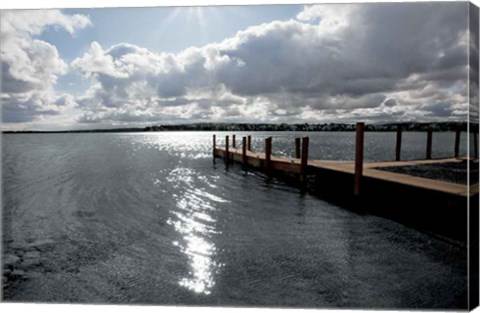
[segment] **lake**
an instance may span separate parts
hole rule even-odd
[[[463,308],[467,300],[467,251],[465,246],[433,237],[390,220],[365,213],[352,212],[257,172],[243,171],[240,165],[226,166],[222,160],[212,158],[212,132],[159,132],[151,133],[19,134],[4,134],[2,138],[3,295],[5,301],[41,302],[173,304],[223,306],[410,308]],[[310,159],[353,160],[355,136],[353,132],[326,132],[304,133],[276,132],[272,133],[253,133],[253,150],[263,150],[263,139],[273,135],[273,154],[289,156],[294,154],[294,137],[310,135]],[[365,160],[392,160],[395,156],[395,133],[374,133],[366,132]],[[425,158],[426,133],[404,132],[403,159]],[[433,133],[433,157],[453,156],[454,133]],[[223,146],[224,136],[232,133],[217,132],[217,145]],[[466,152],[466,135],[462,133],[461,154]],[[237,132],[237,145],[244,133]]]

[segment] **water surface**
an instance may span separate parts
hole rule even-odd
[[[4,299],[11,301],[220,305],[239,306],[430,308],[457,308],[466,305],[466,247],[437,239],[387,219],[347,210],[258,173],[243,171],[240,166],[227,166],[220,160],[213,162],[211,152],[212,132],[161,132],[157,133],[79,134],[5,134],[2,144]],[[353,158],[354,133],[308,133],[311,143],[310,158],[347,160]],[[395,133],[366,133],[366,160],[391,160],[394,156]],[[293,155],[295,133],[261,133],[254,135],[253,149],[262,149],[264,137],[274,135],[274,154]],[[404,158],[424,158],[426,134],[404,133]],[[454,133],[434,134],[434,157],[452,156]],[[217,132],[218,145],[222,145],[224,133]]]

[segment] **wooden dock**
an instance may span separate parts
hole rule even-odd
[[[280,157],[272,154],[273,140],[271,136],[265,139],[264,151],[251,151],[251,136],[244,136],[238,147],[235,136],[225,136],[225,144],[221,147],[217,147],[217,137],[213,134],[213,156],[223,158],[226,163],[240,163],[247,170],[259,170],[270,176],[280,174],[289,176],[287,183],[295,182],[303,189],[308,189],[325,200],[336,204],[347,209],[363,212],[371,212],[377,215],[387,217],[423,231],[466,244],[469,238],[475,238],[478,234],[479,196],[479,184],[461,184],[389,171],[385,168],[408,166],[467,162],[464,167],[472,173],[472,169],[478,170],[478,128],[473,131],[474,145],[468,156],[460,157],[460,144],[461,130],[456,131],[452,157],[432,159],[432,143],[433,131],[428,129],[426,139],[425,159],[417,160],[401,160],[402,134],[402,127],[397,128],[395,160],[379,162],[364,162],[364,123],[356,123],[355,159],[351,161],[317,160],[309,160],[309,137],[295,138],[295,157]]]
[[[432,130],[428,129],[426,141],[425,159],[417,160],[401,160],[402,128],[397,128],[395,160],[380,162],[363,162],[365,123],[356,123],[355,161],[314,160],[308,159],[309,137],[295,138],[295,157],[281,157],[272,155],[273,137],[266,138],[264,151],[251,151],[251,136],[243,137],[238,147],[235,135],[225,137],[225,144],[221,147],[217,147],[217,137],[213,135],[213,156],[222,158],[228,163],[240,163],[247,169],[262,171],[268,175],[285,174],[291,176],[302,185],[309,184],[314,186],[314,191],[327,198],[342,202],[347,198],[356,205],[361,204],[377,212],[392,214],[401,219],[430,225],[438,232],[446,232],[446,235],[466,242],[466,222],[470,213],[478,213],[479,184],[460,184],[439,180],[388,171],[383,169],[389,167],[452,163],[469,161],[471,166],[478,168],[478,145],[474,145],[473,156],[459,157],[460,131],[456,132],[452,158],[432,159]],[[469,213],[469,208],[474,208],[475,212]],[[431,223],[434,218],[435,223]]]
[[[232,138],[232,147],[229,143],[229,135],[225,140],[225,146],[220,148],[216,146],[216,138],[214,134],[213,155],[224,159],[230,162],[237,162],[252,168],[260,169],[268,173],[280,172],[294,174],[302,181],[309,175],[321,176],[326,171],[348,174],[353,177],[352,184],[352,191],[356,196],[361,193],[362,181],[366,178],[414,187],[449,194],[466,197],[477,194],[479,190],[479,183],[470,186],[443,181],[381,170],[385,167],[462,162],[469,158],[458,156],[460,137],[459,132],[456,133],[455,148],[455,156],[448,158],[432,159],[432,132],[428,130],[426,154],[426,158],[421,160],[400,161],[401,132],[397,132],[397,148],[395,161],[379,162],[363,162],[363,138],[364,124],[360,122],[357,126],[356,138],[356,161],[308,160],[308,149],[309,137],[295,139],[296,150],[296,158],[280,157],[272,155],[272,137],[265,139],[265,152],[259,152],[251,151],[251,136],[242,137],[241,148],[237,148],[234,134]],[[473,159],[474,164],[478,164],[478,159]]]
[[[469,189],[473,194],[478,193],[479,185],[477,184],[470,186],[464,185],[404,174],[385,171],[381,170],[382,167],[405,166],[427,164],[458,162],[464,162],[463,158],[444,158],[440,159],[403,161],[379,162],[368,162],[363,164],[363,177],[387,181],[441,192],[464,196],[469,196]],[[321,174],[322,170],[327,170],[349,174],[353,176],[355,173],[355,163],[346,161],[308,160],[305,175],[310,175]],[[265,152],[260,152],[246,151],[245,158],[242,152],[242,149],[230,148],[228,160],[248,165],[250,167],[264,169],[268,167]],[[294,174],[302,175],[302,167],[300,159],[293,158],[277,157],[272,155],[269,161],[271,170]],[[215,157],[225,158],[226,153],[225,148],[217,148],[215,151]]]

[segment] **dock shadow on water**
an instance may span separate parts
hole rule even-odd
[[[457,309],[466,307],[467,279],[467,252],[466,248],[388,219],[365,212],[346,209],[343,204],[325,200],[284,180],[245,170],[238,165],[226,166],[220,159],[212,164],[211,132],[143,134],[45,134],[5,135],[3,142],[3,252],[3,297],[6,302],[124,303],[228,306],[346,308],[426,308]],[[295,135],[278,134],[288,142]],[[342,151],[332,140],[332,151]]]

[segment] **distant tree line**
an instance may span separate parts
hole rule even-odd
[[[141,128],[92,129],[88,130],[52,131],[5,131],[2,133],[80,133],[103,132],[145,132],[168,131],[301,131],[305,132],[310,131],[355,131],[355,124],[334,123],[314,124],[305,123],[299,124],[291,124],[245,123],[192,123],[190,124],[164,125],[152,126]],[[428,123],[406,122],[404,123],[372,124],[365,124],[366,131],[376,131],[380,132],[385,131],[396,131],[398,126],[401,126],[404,131],[425,131],[430,128],[436,131],[455,131],[459,129],[463,131],[467,130],[467,122],[442,122]],[[478,124],[470,124],[470,131],[474,131],[478,132]]]
[[[144,131],[355,131],[355,124],[332,123],[316,124],[302,123],[304,124],[288,124],[246,123],[195,123],[191,124],[165,125],[145,127]],[[372,124],[365,124],[366,131],[395,131],[399,125],[406,131],[425,131],[430,128],[436,131],[454,131],[458,129],[465,131],[467,130],[467,122],[450,122],[428,123],[421,123],[410,122],[406,123]]]

